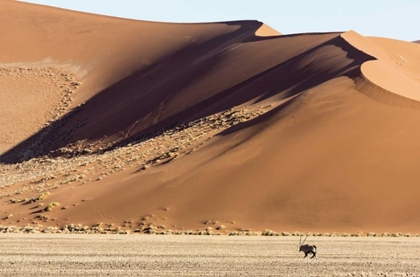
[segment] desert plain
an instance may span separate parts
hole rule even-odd
[[[75,235],[20,234],[12,236],[0,235],[0,272],[2,276],[210,276],[380,276],[419,276],[420,264],[418,257],[420,243],[417,238],[336,238],[311,238],[310,242],[318,245],[319,251],[317,260],[302,260],[302,255],[297,254],[297,238],[281,237],[239,237],[217,236],[167,236]]]
[[[420,143],[420,43],[364,36],[355,30],[319,33],[283,34],[258,20],[187,24],[139,21],[91,14],[8,0],[0,0],[0,227],[2,243],[1,262],[4,276],[58,275],[63,268],[72,274],[100,276],[108,271],[111,276],[145,275],[226,276],[242,275],[267,276],[418,276],[420,218],[419,185]],[[299,234],[323,244],[319,260],[304,264],[296,250]]]

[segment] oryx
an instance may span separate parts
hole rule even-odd
[[[317,248],[315,245],[304,244],[307,238],[307,235],[305,238],[303,242],[301,242],[301,237],[300,235],[299,248],[299,252],[301,252],[302,251],[305,255],[302,261],[307,257],[310,252],[312,255],[313,256],[309,258],[311,259],[316,258]]]

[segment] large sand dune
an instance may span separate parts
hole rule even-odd
[[[283,35],[258,21],[244,21],[198,24],[175,24],[128,20],[75,12],[11,1],[1,1],[0,16],[0,70],[0,177],[3,224],[58,226],[71,223],[92,225],[100,222],[135,229],[139,223],[160,225],[162,230],[218,228],[222,231],[235,229],[332,232],[389,231],[416,232],[420,231],[418,171],[420,144],[420,101],[420,46],[414,43],[363,36],[356,32]],[[61,203],[52,211],[44,211],[50,202]],[[50,192],[45,200],[38,196]]]

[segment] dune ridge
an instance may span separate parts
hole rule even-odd
[[[0,6],[0,43],[5,47],[0,54],[1,109],[0,132],[0,176],[2,225],[17,226],[23,230],[38,231],[45,227],[58,232],[124,232],[128,230],[149,233],[178,231],[204,234],[261,231],[265,229],[289,232],[419,232],[418,171],[420,144],[418,88],[420,65],[418,44],[381,38],[365,37],[354,31],[284,35],[256,20],[212,23],[178,24],[129,20],[89,14],[11,1],[1,1]]]
[[[363,92],[380,102],[395,106],[417,108],[419,107],[420,93],[420,83],[399,72],[386,64],[379,61],[371,61],[373,62],[365,63],[362,66],[363,80],[357,87]],[[373,89],[376,85],[377,90]],[[367,79],[366,76],[370,76]]]
[[[397,53],[386,53],[390,48],[383,49],[377,42],[383,42],[382,38],[368,38],[364,37],[352,31],[340,35],[355,47],[370,55],[376,59],[376,61],[371,61],[361,64],[361,76],[356,79],[356,88],[371,98],[382,103],[394,106],[404,107],[417,108],[420,98],[420,82],[414,77],[418,72],[411,74],[412,70],[401,70],[401,68],[395,68],[395,64],[400,67],[405,66],[407,59],[403,56]],[[410,52],[419,53],[420,50],[415,47],[408,48],[410,43],[394,41],[386,41],[387,44],[404,44],[406,50],[412,50]],[[413,67],[417,69],[419,64],[417,59]]]
[[[397,107],[418,109],[420,106],[418,101],[399,95],[390,90],[388,90],[380,86],[373,82],[369,79],[363,75],[356,80],[356,86],[357,90],[363,93],[374,100],[384,104]]]

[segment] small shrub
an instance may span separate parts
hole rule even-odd
[[[220,230],[222,230],[226,228],[226,226],[225,225],[221,225],[215,229]]]
[[[41,194],[37,199],[38,201],[46,199],[50,194],[49,192],[45,192]]]
[[[51,211],[56,207],[60,206],[60,203],[56,202],[52,202],[43,210],[46,211]]]

